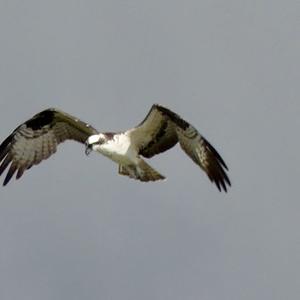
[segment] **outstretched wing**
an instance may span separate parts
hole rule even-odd
[[[226,174],[227,166],[221,157],[211,144],[190,124],[175,113],[164,107],[157,104],[153,106],[143,122],[138,126],[128,131],[128,133],[139,150],[139,153],[147,158],[167,150],[174,146],[179,141],[181,147],[192,160],[205,171],[211,181],[215,183],[219,190],[227,191],[227,186],[231,185],[228,175]]]
[[[2,185],[6,185],[15,173],[17,172],[16,178],[19,179],[23,175],[24,171],[46,159],[57,151],[57,145],[68,139],[84,143],[89,136],[98,133],[93,127],[64,112],[52,108],[40,112],[30,119],[16,128],[11,135],[6,138],[0,146],[0,176],[9,165],[10,166],[4,181]]]

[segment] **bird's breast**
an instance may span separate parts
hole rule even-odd
[[[105,156],[116,162],[120,164],[128,164],[132,163],[135,157],[134,153],[131,150],[130,144],[127,140],[123,139],[112,139],[101,145],[100,144],[99,148],[96,150]]]

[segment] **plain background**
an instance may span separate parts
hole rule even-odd
[[[168,0],[94,1],[65,0],[39,1],[0,0],[0,140],[4,139],[19,124],[46,107],[58,107],[92,124],[100,131],[117,131],[132,127],[143,119],[153,103],[161,103],[172,109],[189,121],[215,146],[229,166],[233,185],[227,194],[218,192],[205,175],[178,147],[151,160],[151,164],[168,178],[166,182],[143,184],[117,175],[117,166],[96,153],[87,158],[80,144],[68,142],[59,147],[58,153],[40,165],[29,170],[19,182],[13,181],[0,191],[0,300],[106,299],[139,300],[170,299],[174,300],[255,299],[299,299],[300,281],[299,113],[299,52],[299,1],[260,0],[248,1],[227,0],[175,1]]]

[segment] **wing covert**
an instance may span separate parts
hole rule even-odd
[[[174,125],[167,116],[166,116],[158,109],[158,105],[154,104],[147,115],[145,119],[136,127],[128,131],[129,134],[139,151],[139,154],[147,158],[150,158],[155,155],[163,152],[175,146],[178,141],[177,134]]]

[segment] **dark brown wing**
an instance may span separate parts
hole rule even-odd
[[[223,189],[226,193],[227,189],[227,185],[231,185],[228,175],[226,173],[227,167],[224,161],[219,154],[209,142],[190,124],[175,113],[166,108],[161,106],[157,106],[157,109],[170,118],[175,125],[176,123],[176,130],[179,142],[181,147],[192,160],[205,171],[211,181],[214,182],[220,191]]]
[[[17,127],[10,136],[8,136],[0,146],[0,176],[9,165],[10,166],[4,181],[3,185],[7,184],[15,173],[17,172],[16,179],[20,178],[26,169],[38,164],[56,152],[57,145],[66,140],[73,140],[84,143],[89,136],[98,133],[96,129],[74,117],[64,112],[54,109],[47,109],[35,115],[34,117]]]
[[[227,167],[222,158],[209,142],[201,136],[199,132],[190,124],[179,116],[179,115],[164,107],[156,104],[152,108],[143,122],[137,127],[129,131],[134,143],[137,143],[140,154],[146,157],[150,157],[169,149],[175,145],[179,141],[181,147],[190,158],[199,166],[204,170],[212,182],[214,182],[220,191],[222,190],[227,191],[227,185],[231,185],[230,181],[226,173]]]

